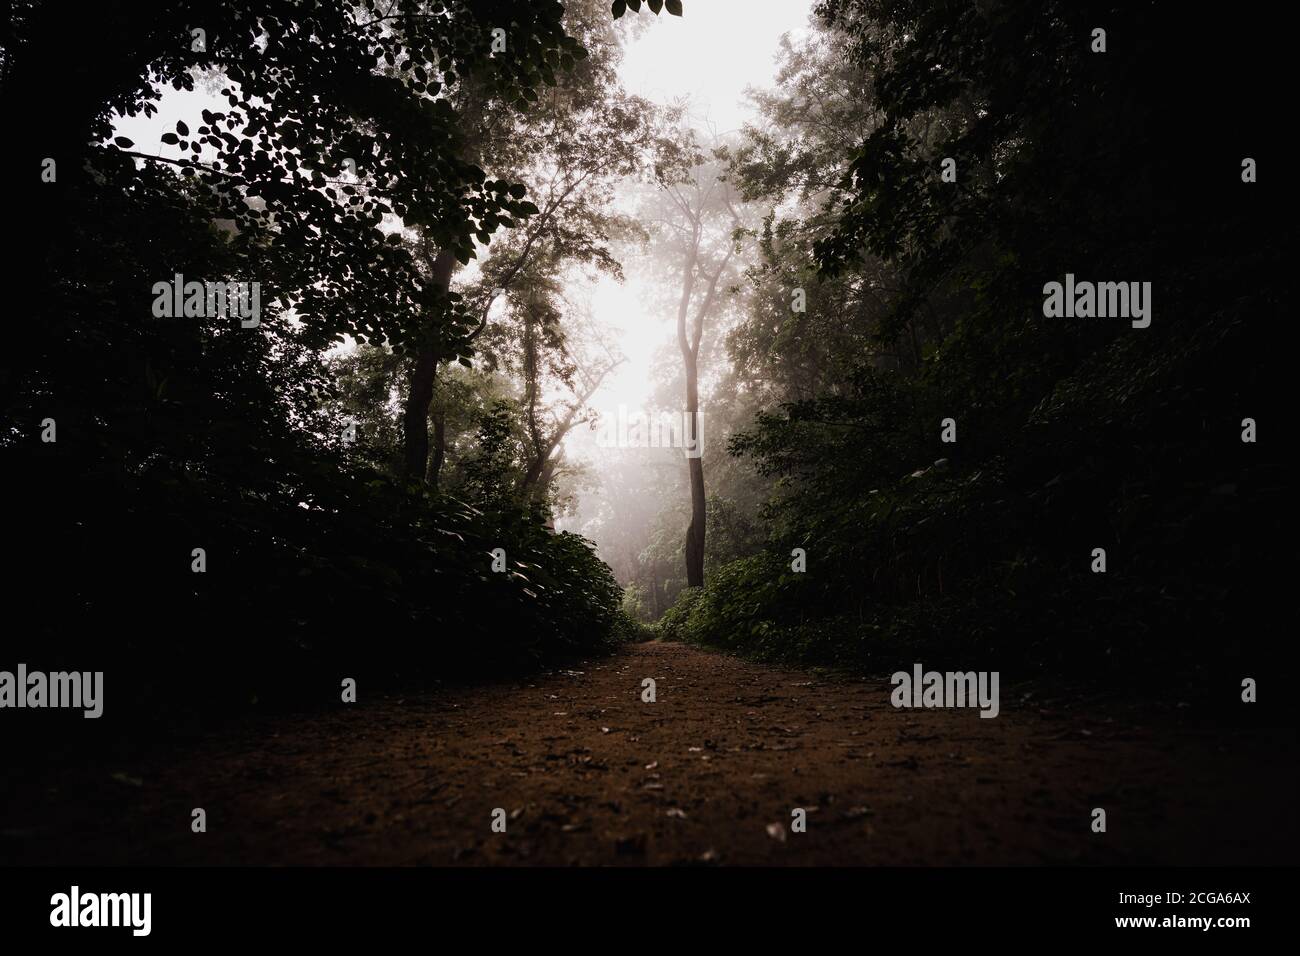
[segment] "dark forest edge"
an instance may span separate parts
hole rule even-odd
[[[1277,640],[1288,557],[1276,523],[1293,473],[1280,448],[1242,440],[1249,409],[1283,408],[1282,375],[1264,373],[1280,313],[1275,215],[1239,174],[1250,143],[1261,147],[1273,122],[1260,99],[1212,79],[1194,65],[1195,25],[1174,23],[1151,4],[1025,2],[988,5],[831,0],[820,5],[877,120],[853,153],[839,202],[803,219],[767,222],[752,283],[778,314],[783,289],[807,285],[809,326],[786,343],[798,360],[869,338],[896,362],[847,361],[830,367],[816,395],[764,410],[731,437],[729,450],[770,482],[760,519],[732,534],[737,505],[720,494],[709,503],[723,534],[711,544],[706,586],[684,590],[656,626],[663,638],[710,645],[768,660],[823,664],[880,674],[919,660],[1010,670],[1018,677],[1145,683],[1153,692],[1231,701],[1237,678],[1288,659]],[[731,159],[745,198],[786,199],[824,168],[825,134],[799,127],[784,140],[756,138]],[[1079,279],[1155,280],[1154,320],[1144,329],[1116,319],[1044,319],[1044,283]],[[823,74],[790,61],[791,87],[768,102],[771,117],[798,121],[798,97]],[[898,290],[864,321],[845,288],[852,283]],[[766,333],[762,314],[737,339],[735,352],[771,376],[752,355]],[[1228,64],[1261,41],[1243,28],[1218,35]],[[1268,57],[1260,52],[1247,72],[1255,90],[1266,89]],[[947,156],[963,171],[959,188],[936,174]],[[838,133],[855,119],[851,107],[821,123]],[[1098,55],[1088,38],[1105,23],[1110,51]],[[1108,552],[1106,573],[1095,573],[1095,547]],[[940,440],[949,419],[958,440]]]
[[[29,230],[9,257],[16,317],[0,371],[4,414],[0,459],[8,497],[6,605],[27,619],[5,636],[5,661],[37,671],[107,671],[115,716],[231,714],[251,706],[337,703],[342,679],[356,680],[365,694],[425,681],[514,673],[609,649],[639,630],[621,610],[621,589],[588,540],[552,530],[544,501],[498,495],[490,415],[455,496],[417,474],[377,466],[347,439],[352,423],[327,350],[344,336],[391,347],[404,360],[470,363],[474,315],[425,268],[430,246],[467,263],[475,244],[538,215],[522,184],[492,177],[472,160],[476,144],[457,110],[484,109],[506,126],[558,82],[587,104],[612,67],[585,67],[590,53],[565,25],[607,44],[612,17],[608,3],[585,3],[569,18],[561,3],[323,4],[275,1],[245,4],[106,3],[89,12],[72,40],[56,4],[14,4],[4,24],[0,107],[22,144],[3,158],[15,190],[15,215]],[[151,116],[163,88],[194,91],[196,67],[220,72],[229,113],[203,111],[202,126],[178,122],[162,143],[192,149],[192,159],[155,159],[156,147],[113,135],[114,114]],[[261,282],[260,312],[251,323],[201,313],[161,322],[151,287],[176,275],[204,281],[254,276]],[[421,236],[415,243],[376,227],[392,214]],[[511,26],[508,51],[489,50],[498,23]],[[354,157],[361,157],[360,184],[341,180]],[[681,13],[676,1],[648,3],[649,13]]]
[[[1261,238],[1266,202],[1237,178],[1243,143],[1259,125],[1251,107],[1154,47],[1193,55],[1198,37],[1173,38],[1150,3],[1006,2],[976,16],[968,4],[835,0],[822,8],[852,53],[849,70],[874,74],[871,129],[854,154],[839,204],[807,222],[768,222],[751,282],[777,304],[797,285],[827,324],[804,335],[843,359],[826,369],[815,396],[766,409],[731,437],[730,452],[763,478],[763,534],[711,531],[705,587],[686,589],[656,627],[660,635],[765,657],[879,672],[940,655],[955,666],[1115,677],[1260,673],[1289,559],[1275,530],[1286,477],[1278,442],[1241,443],[1241,419],[1281,408],[1282,378],[1257,373],[1281,310],[1282,249]],[[424,482],[425,453],[407,476],[341,443],[347,399],[322,354],[342,334],[463,365],[476,353],[469,304],[431,280],[420,253],[373,228],[388,211],[425,230],[432,246],[468,260],[474,240],[536,217],[539,208],[446,145],[464,142],[453,110],[421,98],[433,85],[483,75],[484,89],[523,111],[554,74],[583,69],[582,45],[564,33],[560,4],[507,2],[524,41],[495,64],[476,46],[497,20],[462,2],[448,22],[456,64],[440,80],[393,65],[429,56],[417,31],[368,38],[387,52],[387,75],[347,42],[324,50],[288,27],[308,18],[321,33],[347,35],[343,14],[290,2],[255,4],[279,35],[282,77],[260,68],[234,4],[214,6],[211,57],[256,96],[305,116],[324,149],[311,176],[293,177],[302,123],[266,127],[259,149],[212,124],[207,136],[232,169],[186,176],[110,139],[112,110],[141,111],[153,100],[146,76],[189,89],[188,11],[171,5],[109,5],[71,33],[48,4],[7,27],[3,116],[26,133],[3,158],[23,234],[9,264],[22,280],[3,369],[5,426],[0,451],[9,497],[7,603],[31,619],[7,639],[7,663],[130,674],[115,698],[138,710],[335,699],[341,677],[381,685],[518,671],[604,651],[648,633],[628,615],[615,577],[582,537],[549,531],[546,501],[500,494],[502,433],[485,413],[453,496]],[[265,307],[257,336],[211,319],[174,325],[140,322],[142,289],[174,275],[263,277]],[[1153,323],[1045,321],[1040,288],[1070,272],[1086,279],[1154,281]],[[799,164],[757,142],[721,155],[746,200],[774,203],[798,188]],[[384,199],[320,198],[348,155],[372,156]],[[1145,53],[1089,54],[1087,34],[1099,19]],[[883,308],[846,309],[874,280],[890,290]],[[1190,153],[1176,148],[1208,114],[1220,125]],[[963,170],[960,193],[933,175],[947,155]],[[60,156],[57,185],[34,179],[47,155]],[[263,205],[251,209],[230,181],[258,184]],[[1109,551],[1108,574],[1089,571],[1094,546]],[[940,443],[940,421],[955,418],[958,442]],[[58,443],[38,441],[44,419],[57,421]],[[793,549],[807,551],[808,573],[791,572]],[[193,548],[205,549],[205,573],[192,574]],[[712,511],[727,514],[724,480]]]

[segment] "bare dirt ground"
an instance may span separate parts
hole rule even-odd
[[[583,665],[521,681],[366,701],[310,718],[264,717],[207,739],[184,754],[146,758],[137,765],[64,768],[58,781],[11,790],[0,843],[0,862],[93,864],[772,865],[1115,863],[1206,864],[1293,862],[1297,844],[1295,730],[1224,729],[1169,706],[1140,705],[1116,699],[1026,700],[1003,687],[1001,716],[982,720],[975,709],[895,710],[888,684],[778,669],[678,645],[644,644]],[[207,833],[190,832],[193,807],[207,810]],[[1107,833],[1091,832],[1092,808],[1107,809]],[[807,810],[807,832],[790,832],[794,808]],[[507,811],[507,833],[490,829],[494,808]],[[643,703],[641,681],[657,681],[657,702]]]

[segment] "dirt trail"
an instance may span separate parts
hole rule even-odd
[[[310,719],[263,718],[237,735],[211,739],[181,757],[147,762],[114,781],[104,768],[85,768],[95,780],[67,781],[18,803],[0,854],[15,863],[450,864],[791,864],[1212,863],[1290,862],[1296,846],[1295,795],[1294,732],[1207,731],[1173,709],[1028,703],[1002,691],[1002,715],[982,720],[976,710],[899,710],[890,706],[888,683],[845,680],[762,666],[680,645],[646,644],[564,671],[513,683],[370,701]],[[192,807],[207,810],[208,833],[190,833]],[[1091,809],[1107,808],[1108,832],[1090,832]],[[505,835],[491,832],[491,814],[498,806],[510,815]],[[807,810],[807,832],[789,832],[794,807]],[[657,702],[641,701],[642,679],[657,681]]]

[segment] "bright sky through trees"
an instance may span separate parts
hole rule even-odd
[[[692,5],[689,17],[624,18],[627,46],[620,74],[626,89],[662,105],[688,99],[693,120],[705,132],[710,128],[720,134],[736,130],[756,116],[746,96],[746,88],[773,85],[776,54],[781,34],[805,32],[812,5],[811,0],[703,0]],[[674,340],[675,329],[668,314],[660,314],[647,287],[648,274],[634,256],[627,256],[625,284],[602,277],[592,293],[593,312],[601,326],[609,329],[628,360],[610,376],[593,399],[594,408],[613,414],[621,404],[635,411],[647,403],[652,387],[651,367],[657,351]],[[587,444],[587,435],[575,433],[571,450]]]

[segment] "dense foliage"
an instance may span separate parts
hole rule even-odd
[[[341,370],[327,353],[346,334],[385,345],[371,365],[402,363],[402,347],[435,335],[447,360],[467,359],[475,314],[430,281],[419,254],[421,237],[467,262],[480,247],[540,213],[523,182],[494,177],[470,160],[477,110],[508,120],[522,146],[534,113],[562,126],[564,109],[536,104],[591,54],[565,25],[593,33],[593,7],[609,22],[604,2],[572,12],[553,0],[482,0],[341,4],[272,0],[207,4],[105,3],[80,11],[73,30],[57,3],[13,3],[0,38],[0,104],[11,138],[2,158],[23,240],[8,251],[11,329],[3,356],[0,458],[8,498],[6,604],[26,622],[7,626],[4,658],[38,669],[105,669],[120,713],[151,700],[184,707],[274,699],[336,701],[344,676],[375,683],[517,668],[599,649],[627,634],[621,590],[586,540],[548,529],[545,509],[496,492],[497,464],[486,444],[467,465],[463,499],[444,496],[359,452],[355,430],[392,428],[375,368]],[[158,317],[151,287],[178,274],[188,281],[260,283],[261,320],[251,327],[228,315]],[[205,90],[226,105],[174,123],[156,144],[113,135],[118,117],[154,114],[165,91]],[[352,387],[358,380],[373,385],[369,404]],[[492,570],[495,549],[504,550],[505,570]],[[497,27],[505,29],[505,49],[492,49]]]
[[[534,666],[638,636],[657,617],[662,635],[778,658],[888,669],[921,657],[1060,674],[1190,672],[1228,660],[1255,671],[1285,588],[1283,374],[1271,370],[1287,252],[1273,240],[1281,162],[1269,169],[1271,117],[1254,89],[1286,60],[1265,41],[1215,26],[1218,49],[1261,49],[1249,71],[1229,57],[1205,71],[1198,24],[1171,21],[1152,0],[819,0],[810,32],[783,40],[775,88],[753,94],[762,120],[735,136],[691,131],[687,107],[658,108],[620,88],[617,22],[630,13],[682,15],[678,0],[492,0],[108,2],[83,11],[73,31],[58,3],[12,3],[0,37],[0,108],[13,141],[0,157],[11,193],[7,339],[0,360],[0,464],[9,496],[7,603],[30,618],[7,639],[6,659],[40,667],[113,668],[136,701],[333,699],[342,676],[382,683]],[[646,259],[653,307],[679,321],[652,403],[704,417],[704,460],[669,449],[615,450],[597,477],[566,458],[567,440],[595,423],[591,398],[625,359],[582,298],[596,280],[622,280],[629,254]],[[1044,286],[1069,274],[1085,281],[1151,282],[1151,324],[1044,316]],[[259,322],[211,314],[159,317],[153,287],[174,278],[260,285]],[[118,134],[123,121],[158,117],[163,106],[192,111],[145,144]],[[567,517],[601,542],[606,566],[586,539],[554,530]],[[1261,158],[1260,182],[1242,182],[1244,156]],[[1258,421],[1259,442],[1239,438],[1246,418]]]
[[[1261,373],[1280,304],[1281,250],[1270,244],[1266,203],[1240,173],[1268,120],[1187,68],[1193,44],[1148,4],[826,0],[819,31],[786,59],[783,87],[760,104],[771,123],[751,130],[733,154],[733,175],[751,201],[771,204],[758,264],[750,270],[748,316],[730,335],[734,389],[753,396],[754,418],[729,445],[771,482],[763,547],[711,568],[706,588],[685,592],[660,623],[663,634],[768,656],[886,669],[920,659],[1066,675],[1192,673],[1228,660],[1261,670],[1285,558],[1276,520],[1285,476],[1278,445],[1242,443],[1242,420],[1281,407],[1279,379]],[[1069,272],[1082,279],[1153,282],[1153,322],[1139,330],[1123,319],[1045,319],[1042,287]],[[1187,130],[1213,116],[1216,126],[1187,150]],[[791,289],[808,285],[807,313],[790,311]],[[1108,28],[1109,52],[1091,50],[1096,26]],[[1092,550],[1107,551],[1107,573],[1093,573]],[[956,159],[956,183],[940,177],[943,159]],[[807,551],[807,572],[791,570],[796,547]],[[946,418],[955,420],[956,442],[941,441]]]

